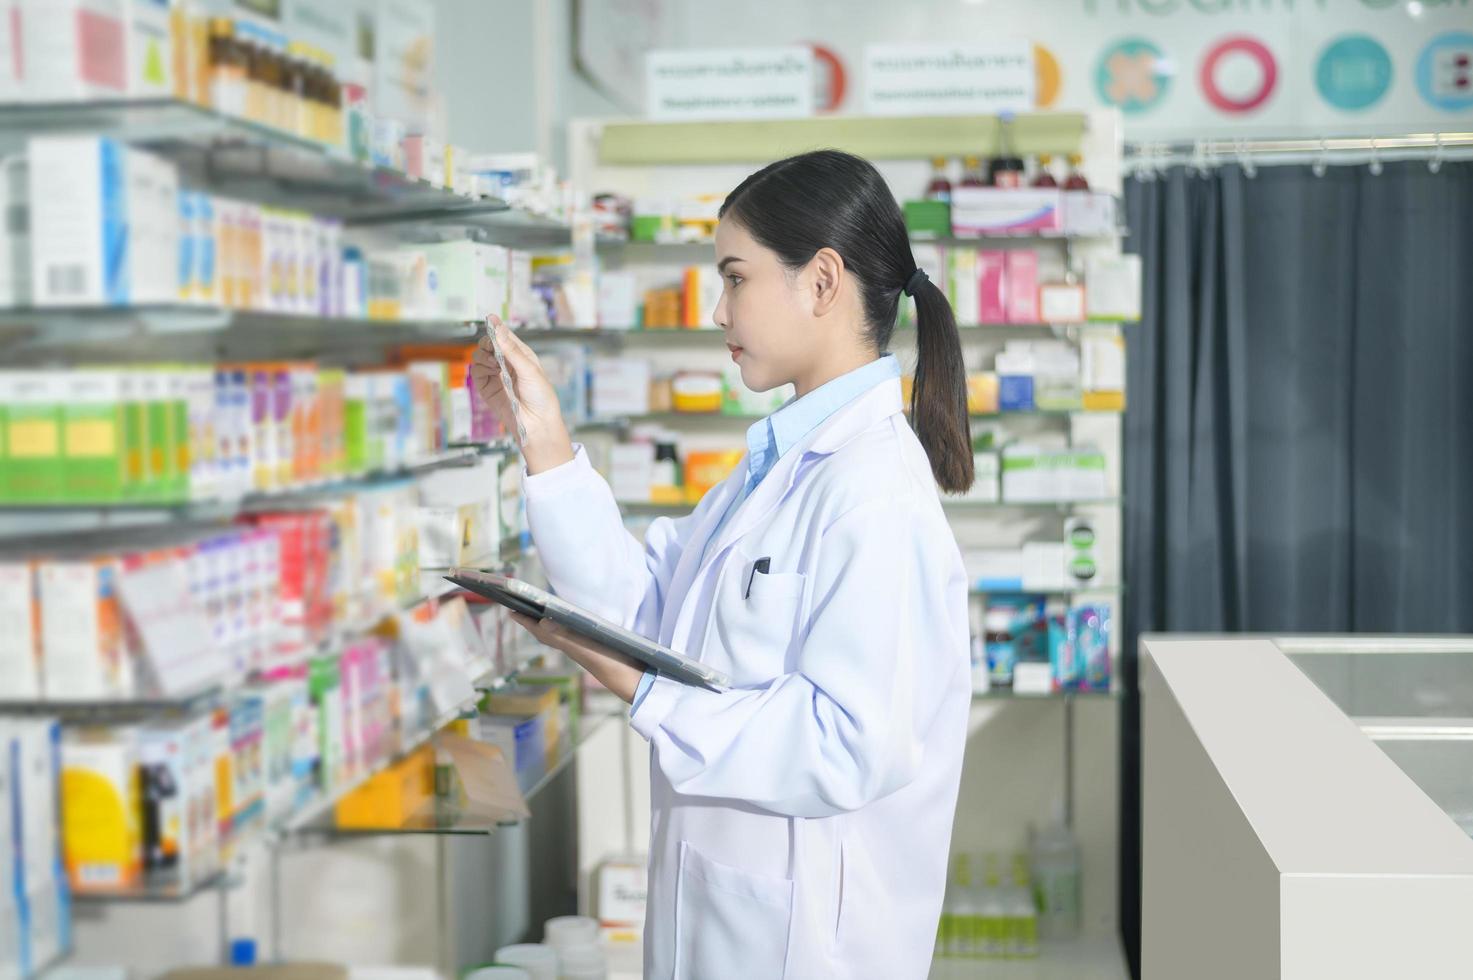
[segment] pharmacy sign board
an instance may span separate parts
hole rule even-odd
[[[806,46],[757,48],[654,50],[646,55],[646,115],[653,120],[716,120],[790,118],[812,116],[815,89],[812,50]]]
[[[867,45],[864,50],[864,112],[871,115],[962,115],[1031,110],[1035,104],[1036,79],[1033,47],[1027,40],[1000,40],[986,43],[950,44],[916,43]]]

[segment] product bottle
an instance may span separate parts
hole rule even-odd
[[[1000,687],[1011,687],[1017,654],[1012,631],[1014,617],[1012,610],[1004,606],[989,606],[984,617],[986,656],[990,685]]]
[[[1024,184],[1024,161],[1013,149],[1013,114],[1009,112],[1001,114],[999,122],[999,154],[992,159],[990,167],[990,181],[993,186],[1000,188],[1021,188]]]
[[[219,112],[238,116],[243,114],[247,82],[244,46],[234,37],[233,22],[228,18],[213,18],[209,25],[210,102]]]
[[[1031,186],[1037,188],[1056,188],[1058,184],[1050,169],[1052,161],[1052,156],[1048,154],[1039,154],[1038,159],[1038,171],[1032,182]]]
[[[960,184],[961,187],[984,187],[988,182],[979,156],[971,155],[963,157],[963,172]]]
[[[1007,912],[1011,928],[1008,956],[1015,959],[1035,959],[1039,953],[1037,911],[1030,893],[1027,859],[1019,855],[1014,862],[1011,886],[1006,891]]]
[[[1005,957],[1010,946],[1009,921],[994,856],[988,855],[986,881],[980,895],[981,917],[982,921],[979,954],[982,958],[997,959]]]
[[[1080,896],[1081,882],[1079,848],[1073,836],[1060,817],[1036,835],[1033,844],[1033,868],[1035,903],[1039,913],[1039,932],[1042,938],[1050,940],[1067,940],[1077,936],[1080,928]]]
[[[952,185],[947,173],[947,160],[943,157],[936,157],[931,159],[932,175],[924,193],[924,199],[949,203],[951,199]]]
[[[948,954],[955,958],[971,958],[977,956],[977,925],[980,912],[972,885],[971,868],[966,855],[958,855],[955,877],[955,892],[950,932],[948,942]]]
[[[942,914],[939,922],[934,953],[935,957],[951,957],[953,936],[956,928],[956,915],[960,897],[959,876],[961,872],[962,855],[953,857],[949,870],[943,902]]]
[[[1068,160],[1070,169],[1064,185],[1065,191],[1089,190],[1089,183],[1079,171],[1079,166],[1082,161],[1082,156],[1078,154],[1070,154]]]

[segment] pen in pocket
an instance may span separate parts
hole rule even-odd
[[[762,558],[754,562],[744,593],[744,600],[749,599],[751,592],[753,583],[757,574],[768,574],[770,567],[770,558]]]

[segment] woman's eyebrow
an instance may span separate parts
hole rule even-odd
[[[745,261],[738,256],[726,256],[719,260],[717,264],[718,271],[724,271],[725,267],[731,263]]]

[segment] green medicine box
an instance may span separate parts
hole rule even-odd
[[[64,371],[15,371],[0,373],[0,404],[4,404],[4,439],[6,453],[0,473],[0,498],[9,503],[47,504],[61,502],[63,495],[63,475],[61,441],[61,405],[65,394]]]
[[[914,238],[944,238],[951,236],[951,219],[950,206],[947,202],[928,200],[912,200],[905,202],[903,206],[904,218],[908,233]]]
[[[124,444],[124,410],[120,372],[105,370],[79,370],[66,377],[66,394],[61,413],[64,496],[71,503],[108,503],[123,499],[127,486]]]

